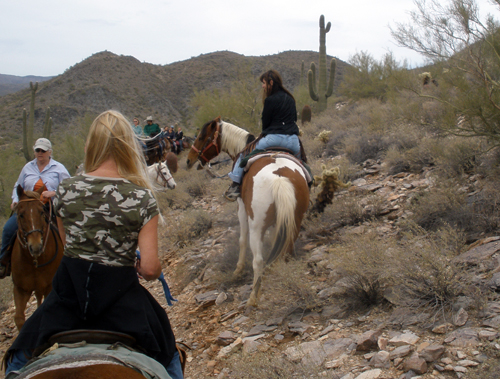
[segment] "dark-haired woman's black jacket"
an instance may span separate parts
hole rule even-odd
[[[295,101],[292,97],[285,92],[281,90],[267,97],[264,102],[264,108],[262,114],[262,133],[265,135],[270,134],[299,135],[299,130],[296,123],[297,119],[297,115]]]

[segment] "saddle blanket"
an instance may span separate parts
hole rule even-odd
[[[6,377],[6,379],[29,379],[42,373],[66,368],[82,367],[99,364],[110,364],[121,365],[132,368],[141,373],[145,378],[152,379],[172,379],[162,365],[153,359],[143,354],[133,350],[119,343],[111,345],[107,344],[87,344],[83,342],[79,344],[55,344],[41,355],[28,362],[28,364],[18,371],[12,371]]]
[[[264,157],[283,158],[288,159],[300,166],[306,178],[308,184],[312,182],[313,178],[309,170],[305,166],[303,162],[291,154],[283,152],[266,152],[264,153],[259,153],[255,155],[249,157],[244,169],[245,173],[249,169],[252,164],[259,159]]]

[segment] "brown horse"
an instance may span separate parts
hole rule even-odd
[[[52,224],[44,209],[40,196],[45,189],[45,186],[35,192],[31,191],[24,191],[22,187],[18,185],[17,190],[19,201],[16,207],[18,227],[17,237],[12,249],[11,272],[14,289],[15,314],[14,318],[16,326],[20,330],[25,321],[25,314],[26,304],[34,291],[39,306],[52,289],[52,280],[62,258],[63,254],[63,245],[56,226]]]
[[[243,178],[241,186],[241,196],[238,200],[240,229],[240,248],[239,259],[233,276],[238,276],[244,268],[248,240],[253,254],[253,268],[254,272],[253,289],[247,304],[256,307],[260,291],[264,266],[263,251],[263,241],[266,230],[270,229],[274,241],[266,262],[268,265],[282,255],[293,252],[294,243],[298,236],[303,217],[308,207],[309,199],[309,190],[305,174],[302,169],[296,161],[278,155],[261,158],[253,163]],[[187,160],[187,167],[191,168],[198,159],[202,167],[222,151],[226,152],[234,160],[251,140],[253,136],[244,130],[218,118],[205,124],[191,147]]]

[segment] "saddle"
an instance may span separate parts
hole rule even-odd
[[[94,330],[79,329],[61,332],[55,334],[49,338],[48,342],[40,346],[33,351],[33,357],[37,357],[42,356],[51,351],[59,347],[78,347],[90,344],[95,345],[110,345],[106,350],[112,350],[116,347],[124,347],[128,349],[143,354],[147,353],[137,343],[135,338],[125,333],[102,330]],[[176,347],[179,353],[180,360],[183,373],[184,373],[187,357],[187,352],[182,346],[176,343]]]

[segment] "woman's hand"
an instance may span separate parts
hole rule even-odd
[[[42,198],[50,198],[54,196],[55,196],[56,192],[54,191],[50,191],[46,190],[48,191],[43,191],[41,195]]]
[[[11,207],[10,205],[11,210],[13,210],[17,204],[17,202],[15,202],[11,203]]]

